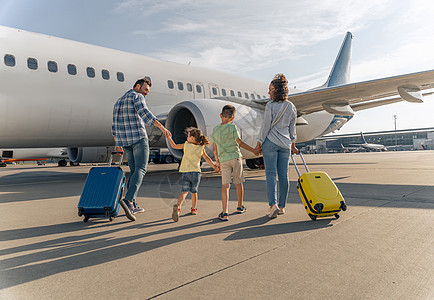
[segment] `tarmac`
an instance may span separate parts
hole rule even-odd
[[[113,223],[105,219],[91,219],[85,224],[77,214],[77,205],[90,165],[71,167],[24,165],[9,166],[0,170],[0,299],[250,299],[434,299],[434,151],[398,152],[304,155],[311,171],[325,171],[332,177],[346,200],[348,210],[340,213],[340,218],[324,218],[313,221],[308,217],[298,195],[294,167],[290,166],[291,185],[286,214],[270,221],[266,216],[268,206],[264,170],[245,169],[245,214],[236,214],[236,188],[231,188],[229,222],[216,219],[221,210],[220,192],[221,178],[205,164],[199,191],[198,216],[189,215],[191,199],[184,204],[179,222],[172,222],[171,212],[180,190],[180,176],[175,165],[150,165],[139,193],[138,204],[146,209],[134,222],[127,220],[122,209]]]

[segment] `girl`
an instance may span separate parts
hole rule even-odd
[[[178,221],[181,209],[181,206],[187,195],[190,191],[192,200],[191,214],[196,215],[197,213],[197,192],[201,176],[200,161],[202,156],[214,169],[218,174],[219,169],[205,152],[204,149],[206,145],[210,144],[208,138],[202,134],[201,130],[194,127],[190,127],[186,129],[187,137],[187,141],[183,144],[175,144],[171,136],[167,137],[171,146],[175,149],[183,149],[184,153],[179,170],[182,174],[182,189],[177,202],[173,207],[172,218],[176,223]]]

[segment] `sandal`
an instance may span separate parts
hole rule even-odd
[[[197,208],[191,208],[191,214],[193,215],[197,215]]]
[[[246,212],[246,208],[243,206],[239,207],[237,207],[237,211],[236,212],[237,214],[241,214]]]
[[[221,212],[218,217],[221,221],[228,221],[228,213],[225,213]]]

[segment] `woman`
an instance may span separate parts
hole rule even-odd
[[[265,109],[264,120],[257,141],[257,148],[262,148],[266,176],[267,194],[269,206],[268,218],[276,218],[278,214],[284,214],[289,188],[288,168],[291,151],[298,154],[298,150],[294,143],[296,139],[296,122],[297,114],[295,106],[287,99],[288,94],[287,79],[283,74],[277,74],[271,82],[269,86],[269,93],[271,101],[267,103]],[[277,189],[276,174],[279,179],[279,195],[277,199]]]

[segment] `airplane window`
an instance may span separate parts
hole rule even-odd
[[[71,64],[68,64],[67,69],[69,74],[71,75],[75,75],[77,74],[77,70],[75,65]]]
[[[237,92],[238,96],[238,97],[242,97],[242,95],[240,91]]]
[[[217,95],[217,90],[214,86],[212,89],[213,94],[216,95]]]
[[[255,97],[255,96],[252,92],[251,97],[254,101]]]
[[[187,90],[190,92],[192,92],[192,84],[188,83],[187,84]]]
[[[202,93],[202,89],[200,85],[196,85],[196,89],[197,93]]]
[[[235,96],[235,92],[232,90],[230,90],[230,94],[231,96]]]
[[[178,82],[178,88],[179,90],[183,90],[184,89],[183,84],[182,82]]]
[[[109,72],[108,70],[104,70],[103,68],[102,73],[102,78],[106,80],[109,80],[110,76]]]
[[[87,76],[90,78],[94,78],[95,76],[95,69],[91,67],[87,67],[86,72],[87,72]]]
[[[226,90],[224,89],[222,89],[222,95],[225,96],[226,96]]]
[[[117,80],[121,82],[124,82],[125,78],[124,80],[124,74],[121,72],[117,72]]]
[[[54,72],[54,73],[58,71],[58,66],[56,62],[54,61],[48,61],[47,65],[48,69],[50,72]]]
[[[172,80],[168,80],[168,85],[169,89],[173,89],[174,88],[174,84]]]
[[[27,61],[27,65],[29,69],[36,70],[38,69],[38,63],[36,59],[34,58],[28,58]]]
[[[245,98],[248,99],[249,99],[248,93],[244,93]]]
[[[257,98],[260,99],[261,99],[260,95],[258,94],[257,93]]]
[[[16,63],[15,61],[15,57],[13,55],[7,54],[4,57],[4,61],[5,65],[10,67],[14,67]]]

